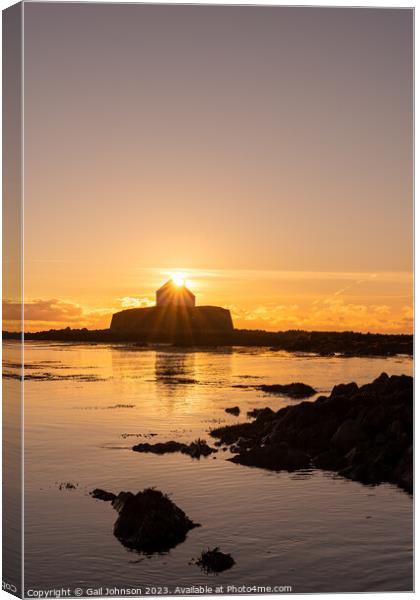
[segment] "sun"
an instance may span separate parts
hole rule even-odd
[[[185,287],[186,283],[183,273],[176,272],[171,275],[171,276],[173,284],[178,287]]]

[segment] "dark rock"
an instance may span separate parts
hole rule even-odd
[[[147,443],[141,443],[133,446],[132,450],[136,452],[147,453],[161,454],[178,452],[189,455],[193,458],[200,458],[203,456],[207,456],[217,451],[217,449],[210,447],[204,440],[198,439],[188,445],[187,444],[174,441],[162,442],[154,444]]]
[[[240,436],[245,438],[252,437],[258,439],[263,429],[261,425],[258,429],[255,422],[251,423],[242,423],[229,426],[223,426],[210,431],[210,435],[213,437],[219,438],[222,443],[226,445],[230,445],[237,441]]]
[[[319,469],[330,470],[337,470],[340,466],[342,464],[342,460],[334,451],[330,450],[325,450],[327,451],[322,452],[314,457],[313,461],[313,465]]]
[[[231,568],[235,563],[235,562],[231,555],[221,552],[219,548],[217,547],[212,550],[203,551],[200,557],[194,562],[199,566],[207,573],[216,573],[224,571]]]
[[[286,395],[292,398],[297,399],[301,399],[310,397],[316,394],[316,390],[310,386],[302,383],[293,383],[284,385],[279,384],[267,385],[261,385],[256,387],[260,390],[270,394],[282,395]]]
[[[378,406],[375,402],[375,405],[369,408],[363,409],[359,412],[358,420],[361,424],[366,432],[371,436],[374,436],[378,433],[383,433],[387,425],[387,416],[385,408],[382,404]]]
[[[165,495],[159,491],[150,488],[136,494],[129,492],[121,492],[113,498],[112,505],[119,515],[114,525],[114,536],[125,546],[130,549],[149,554],[168,551],[185,540],[188,531],[199,525],[192,522],[181,509],[177,506]],[[103,490],[99,490],[102,496]]]
[[[396,419],[391,423],[390,430],[393,434],[397,436],[401,435],[404,431],[404,429],[402,423],[397,419]]]
[[[375,379],[372,383],[378,390],[380,389],[384,389],[387,384],[388,384],[390,379],[387,373],[383,372],[379,377]]]
[[[217,449],[210,447],[204,440],[198,439],[182,450],[181,451],[182,453],[187,454],[193,458],[198,458],[198,459],[202,456],[207,456],[213,453],[217,452]]]
[[[386,442],[386,436],[382,433],[378,433],[375,437],[375,444],[379,445],[387,443]]]
[[[359,388],[358,387],[356,383],[352,382],[353,383],[345,384],[339,384],[333,387],[331,394],[331,398],[335,399],[336,398],[344,396],[348,396],[353,394],[357,392]]]
[[[97,488],[90,492],[91,496],[97,499],[105,501],[109,501],[111,502],[116,499],[116,494]]]
[[[361,442],[365,441],[367,438],[359,423],[355,420],[351,419],[346,419],[339,427],[332,437],[331,440],[331,444],[335,447],[342,453],[346,453],[356,445]]]
[[[252,418],[259,419],[263,421],[268,420],[273,417],[274,413],[275,414],[273,410],[267,407],[263,408],[255,408],[247,412],[247,417]]]
[[[310,467],[310,457],[305,452],[288,447],[285,443],[269,446],[255,447],[249,450],[244,451],[228,460],[232,462],[248,466],[260,467],[266,469],[279,471],[282,470],[293,471]]]
[[[412,494],[413,490],[413,446],[411,445],[405,452],[395,468],[393,475],[394,479],[399,482],[402,487]]]
[[[160,454],[180,452],[186,447],[186,444],[174,441],[169,441],[167,442],[160,442],[153,444],[147,442],[138,444],[132,447],[132,451],[138,452]]]
[[[248,439],[241,437],[239,438],[238,438],[235,444],[230,447],[230,451],[233,453],[239,453],[249,448],[253,447],[254,443],[253,440]]]
[[[236,407],[225,408],[225,412],[231,414],[235,416],[238,416],[240,413],[240,409],[238,406],[234,406]]]

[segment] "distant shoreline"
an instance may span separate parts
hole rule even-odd
[[[261,330],[247,330],[235,329],[231,332],[190,334],[187,337],[183,331],[169,337],[161,334],[152,336],[149,332],[131,334],[123,334],[114,332],[109,329],[98,330],[78,329],[73,329],[69,327],[64,329],[24,333],[25,340],[88,342],[127,342],[147,345],[157,343],[168,343],[179,347],[246,346],[269,347],[274,350],[283,350],[293,352],[311,352],[323,356],[330,356],[339,355],[347,357],[356,356],[394,356],[398,354],[413,356],[413,335],[407,334],[384,334],[348,332],[331,332],[292,330],[281,332],[269,332]],[[3,340],[21,339],[22,333],[3,331]]]

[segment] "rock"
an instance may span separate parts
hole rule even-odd
[[[231,568],[235,563],[235,562],[231,555],[221,552],[219,548],[217,547],[212,550],[203,551],[200,557],[194,562],[199,566],[207,573],[216,573],[224,571]]]
[[[181,450],[182,453],[187,454],[193,458],[197,458],[198,459],[202,456],[207,456],[213,453],[217,452],[217,449],[210,447],[204,440],[198,439],[193,442],[188,446]]]
[[[187,444],[174,441],[162,442],[154,444],[147,443],[141,443],[133,446],[132,450],[136,452],[147,453],[161,454],[178,452],[189,455],[193,458],[201,458],[201,456],[207,456],[217,451],[217,449],[210,447],[204,440],[198,439],[188,445]]]
[[[375,444],[380,445],[385,444],[386,442],[386,436],[382,433],[378,433],[375,437]]]
[[[309,455],[302,451],[287,447],[287,445],[283,443],[265,447],[256,447],[241,452],[229,460],[232,462],[244,465],[258,467],[278,471],[282,470],[293,471],[308,468],[311,461]]]
[[[328,450],[321,453],[314,457],[313,462],[314,466],[320,469],[331,470],[337,470],[340,466],[341,461],[339,456],[331,450]]]
[[[185,513],[160,491],[149,488],[135,494],[128,492],[121,492],[117,495],[101,490],[94,490],[90,495],[105,500],[110,500],[112,495],[112,505],[119,515],[114,525],[114,535],[123,545],[130,549],[149,554],[157,552],[166,552],[185,540],[188,531],[195,527],[200,526],[188,518]]]
[[[233,445],[229,448],[232,453],[239,453],[253,446],[254,445],[253,441],[242,437],[241,437],[237,439],[236,444]]]
[[[277,444],[282,443],[284,440],[284,435],[281,429],[282,428],[279,428],[273,427],[270,431],[266,436],[262,438],[262,445],[265,446]]]
[[[357,421],[352,419],[346,419],[339,427],[331,439],[331,444],[341,451],[343,453],[345,453],[352,449],[357,444],[366,440],[366,435]]]
[[[162,442],[153,444],[147,442],[138,444],[132,447],[132,451],[138,452],[160,454],[180,452],[186,447],[186,444],[181,443],[174,441],[170,441],[166,442]]]
[[[97,488],[90,492],[91,496],[97,499],[105,501],[109,501],[111,502],[116,499],[116,494]]]
[[[257,421],[252,423],[242,423],[216,428],[210,431],[210,435],[213,437],[219,438],[222,443],[226,445],[230,445],[237,441],[241,437],[258,439],[263,430],[263,425],[257,425]]]
[[[313,402],[304,401],[296,405],[290,405],[275,412],[267,409],[252,411],[251,415],[256,417],[254,421],[214,429],[209,433],[225,445],[229,445],[237,455],[229,459],[234,463],[276,470],[290,470],[306,468],[312,464],[319,468],[337,471],[343,476],[368,484],[393,483],[410,492],[413,485],[412,445],[413,435],[413,378],[406,376],[391,376],[383,374],[371,383],[359,387],[354,383],[335,386],[329,397],[322,397]]]
[[[413,493],[413,446],[411,445],[406,451],[403,456],[398,463],[393,473],[393,476],[400,486],[404,489],[410,493]]]
[[[404,430],[404,429],[401,423],[398,419],[396,419],[391,423],[390,430],[394,435],[398,436],[402,434]]]
[[[240,409],[238,406],[234,406],[236,407],[225,408],[225,412],[231,414],[235,416],[238,416],[240,413]]]
[[[352,382],[353,383],[345,384],[339,384],[333,387],[331,394],[331,398],[335,398],[334,399],[339,397],[352,395],[357,392],[359,388],[358,387],[356,383]]]
[[[268,420],[275,414],[273,410],[267,407],[263,408],[255,408],[247,412],[247,416],[250,418],[258,419],[263,420]]]
[[[292,398],[297,399],[301,399],[310,397],[316,394],[316,390],[310,386],[302,383],[292,383],[290,384],[282,385],[278,384],[268,385],[261,385],[256,387],[260,390],[270,394],[286,395]]]
[[[374,385],[377,389],[382,388],[383,388],[389,383],[389,379],[390,379],[387,373],[383,372],[380,376],[373,381],[372,385]]]
[[[366,431],[370,436],[374,436],[379,433],[383,434],[386,427],[387,416],[384,406],[380,405],[378,406],[376,405],[361,411],[360,411],[358,420]]]

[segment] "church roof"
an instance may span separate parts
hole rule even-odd
[[[169,288],[173,289],[179,293],[186,293],[194,298],[195,296],[185,285],[181,286],[176,286],[171,278],[156,291],[160,291]]]

